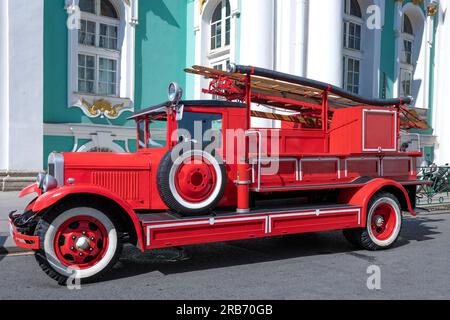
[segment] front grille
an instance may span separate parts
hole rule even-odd
[[[55,164],[53,163],[49,163],[48,166],[48,174],[54,177],[55,177]]]
[[[62,154],[58,153],[52,153],[49,155],[48,162],[48,174],[52,176],[57,180],[58,184],[58,186],[63,186],[64,184],[64,158]]]

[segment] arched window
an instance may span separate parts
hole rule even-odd
[[[362,52],[361,53],[362,33],[363,19],[361,7],[357,0],[344,0],[344,23],[343,46],[344,51],[343,66],[343,86],[345,90],[358,95],[360,91],[360,80]]]
[[[412,28],[412,23],[409,17],[405,14],[403,18],[403,33],[405,33],[414,36],[413,27]]]
[[[230,62],[230,55],[231,33],[231,9],[229,0],[220,0],[213,12],[210,22],[210,38],[209,53],[208,55],[211,68],[212,67],[219,70],[226,70],[227,66]]]
[[[119,80],[120,50],[118,46],[118,31],[120,22],[118,12],[112,3],[108,0],[80,0],[79,5],[81,13],[80,28],[78,35],[78,92],[106,96],[119,96]]]
[[[221,0],[214,11],[211,20],[211,42],[210,49],[211,51],[223,48],[230,45],[231,25],[231,11],[230,4],[229,0]]]
[[[400,96],[407,96],[412,95],[413,78],[414,70],[413,60],[414,48],[414,32],[413,25],[410,18],[406,13],[403,16],[401,44],[400,71],[400,93],[399,91]]]

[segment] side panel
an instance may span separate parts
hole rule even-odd
[[[361,227],[362,216],[360,207],[350,206],[345,208],[336,208],[301,210],[265,213],[265,214],[234,215],[223,217],[209,217],[193,219],[180,219],[150,222],[143,222],[144,233],[146,237],[146,249],[151,249],[176,246],[180,246],[254,238],[331,230]]]
[[[386,110],[363,110],[363,152],[389,151],[397,151],[397,112]]]

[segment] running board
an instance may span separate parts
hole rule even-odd
[[[151,249],[199,244],[256,238],[324,231],[336,230],[361,227],[361,207],[338,204],[334,206],[302,207],[283,209],[270,209],[253,211],[247,214],[239,214],[235,212],[227,212],[212,216],[186,218],[168,212],[149,215],[141,215],[141,222],[145,238],[145,249]]]

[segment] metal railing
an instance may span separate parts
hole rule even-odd
[[[427,167],[418,167],[418,179],[431,182],[431,184],[425,185],[420,185],[417,190],[417,205],[435,205],[450,204],[450,166],[440,166],[432,165]]]

